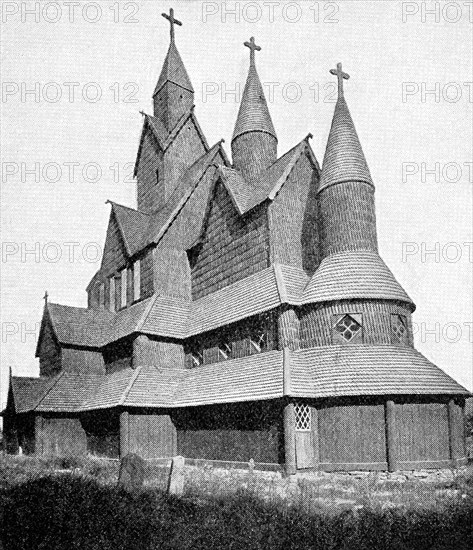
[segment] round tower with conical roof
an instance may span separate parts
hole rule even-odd
[[[413,339],[411,315],[415,305],[378,254],[374,193],[374,186],[360,142],[343,93],[343,81],[349,78],[340,64],[330,72],[338,77],[338,100],[336,104],[323,163],[319,187],[317,191],[320,265],[304,291],[303,302],[308,305],[301,320],[301,330],[305,335],[308,345],[332,345],[352,343],[373,345],[395,343],[399,345],[413,346]]]
[[[260,172],[265,169],[277,159],[277,138],[266,101],[262,85],[255,67],[255,52],[262,49],[255,44],[254,36],[249,41],[244,43],[250,50],[250,66],[233,134],[231,146],[234,168],[240,171],[245,178],[251,180]]]

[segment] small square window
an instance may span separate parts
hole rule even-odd
[[[334,328],[336,332],[343,341],[347,342],[351,342],[360,332],[362,327],[360,323],[351,316],[346,314],[336,323]]]
[[[396,314],[391,314],[391,335],[392,343],[397,344],[408,344],[408,333],[407,320],[405,316]]]
[[[294,407],[295,417],[295,431],[311,431],[312,427],[311,416],[311,409],[309,405],[301,403],[296,403]]]

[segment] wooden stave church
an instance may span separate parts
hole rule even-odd
[[[92,453],[114,457],[134,452],[150,460],[182,455],[188,460],[243,465],[252,458],[259,469],[283,469],[290,475],[301,469],[338,470],[387,470],[456,467],[466,463],[463,415],[466,390],[414,349],[411,316],[416,306],[378,254],[373,183],[344,95],[341,65],[331,72],[338,76],[339,90],[322,170],[309,144],[310,135],[277,159],[277,138],[256,68],[254,38],[249,41],[250,65],[231,144],[232,166],[220,141],[210,148],[194,113],[194,90],[175,43],[173,14],[170,10],[171,41],[153,97],[154,114],[145,116],[136,162],[137,210],[112,203],[101,267],[88,286],[88,308],[79,308],[46,302],[36,352],[40,365],[40,378],[10,377],[8,400],[3,415],[7,452],[43,455]]]

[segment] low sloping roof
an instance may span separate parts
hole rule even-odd
[[[44,412],[78,412],[81,408],[84,402],[98,387],[102,379],[102,375],[95,375],[79,373],[71,373],[63,371],[55,379],[55,381],[47,391],[42,396],[34,410]]]
[[[152,299],[148,298],[118,312],[114,313],[104,309],[91,309],[68,306],[48,302],[45,314],[49,314],[54,332],[58,340],[61,344],[99,348],[109,343],[120,339],[136,331]]]
[[[272,351],[263,354],[259,354],[225,361],[189,370],[178,388],[176,396],[176,406],[191,406],[222,403],[261,400],[281,397],[283,393],[283,351]]]
[[[133,407],[172,408],[281,398],[285,395],[310,398],[332,398],[354,396],[387,395],[470,395],[468,391],[412,347],[389,345],[357,345],[351,344],[308,348],[291,352],[287,355],[277,350],[224,361],[191,369],[170,363],[164,368],[151,365],[133,369],[129,368],[106,375],[84,375],[64,372],[47,382],[40,379],[12,379],[14,394],[18,395],[19,413],[34,410],[45,412],[79,412],[124,406]],[[290,376],[290,385],[284,386],[285,368]],[[20,387],[28,390],[18,394]]]
[[[136,377],[123,400],[123,406],[148,407],[168,407],[175,406],[175,397],[178,387],[182,380],[186,375],[188,371],[176,368],[158,368],[151,365],[146,367],[140,367]]]
[[[188,335],[198,334],[231,323],[276,307],[280,304],[280,300],[273,266],[263,270],[192,302],[191,306],[188,331]]]
[[[132,368],[127,368],[108,374],[110,375],[102,375],[97,378],[95,386],[91,390],[85,397],[81,403],[80,409],[83,411],[118,406],[121,402],[125,393],[133,381],[135,373]]]
[[[383,395],[408,394],[412,395],[439,394],[466,394],[470,393],[438,367],[425,358],[421,353],[412,347],[391,345],[353,345],[315,347],[293,352],[291,364],[291,395],[317,398],[365,395]]]
[[[182,339],[223,326],[272,309],[284,303],[301,304],[302,291],[309,279],[303,270],[293,267],[275,264],[274,265],[194,301],[166,296],[156,295],[115,313],[103,310],[81,308],[51,303],[47,303],[47,312],[50,316],[53,329],[60,344],[98,348],[137,332],[177,339]]]
[[[408,303],[415,307],[411,299],[397,281],[392,273],[378,254],[373,251],[350,251],[337,253],[329,256],[323,260],[305,289],[302,296],[302,303],[310,303],[339,300],[365,298],[397,300]]]
[[[15,411],[18,413],[22,413],[32,411],[38,404],[45,392],[55,383],[55,379],[42,377],[40,378],[11,376],[11,387],[13,396]]]

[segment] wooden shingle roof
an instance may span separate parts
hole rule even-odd
[[[155,89],[153,93],[153,96],[158,93],[160,89],[164,86],[166,82],[171,82],[191,92],[194,92],[191,82],[177,48],[174,42],[172,40],[166,55],[160,75]]]
[[[14,403],[16,413],[22,413],[32,411],[38,404],[45,393],[55,383],[55,379],[46,378],[22,377],[12,376],[10,380]]]
[[[335,107],[333,118],[323,162],[321,178],[319,188],[319,192],[329,186],[349,181],[354,182],[364,182],[374,187],[368,166],[347,104],[343,96],[340,96]]]
[[[386,395],[466,394],[470,393],[438,367],[425,358],[421,353],[412,347],[391,345],[360,345],[340,345],[309,348],[293,352],[291,363],[291,395],[317,398],[322,397],[334,397],[364,395]]]
[[[250,66],[233,134],[232,141],[242,134],[249,132],[256,131],[269,133],[277,139],[276,133],[273,124],[264,94],[263,88],[254,64],[252,63]]]
[[[246,181],[243,176],[238,170],[224,166],[219,167],[219,174],[231,197],[240,215],[243,215],[267,199],[274,200],[282,187],[287,180],[292,170],[303,153],[305,153],[309,155],[315,167],[319,170],[317,161],[308,142],[308,136],[294,147],[288,151],[263,171],[252,181]]]
[[[38,379],[12,379],[14,393],[18,398],[17,412],[37,411],[48,412],[81,412],[106,408],[125,407],[172,408],[281,398],[285,395],[310,398],[330,398],[354,396],[393,395],[470,395],[468,391],[412,347],[389,345],[366,345],[360,344],[316,347],[294,351],[285,356],[284,351],[273,351],[225,361],[188,370],[172,365],[164,368],[151,365],[119,371],[108,375],[81,375],[64,372],[48,382]]]
[[[397,281],[392,273],[378,254],[371,251],[363,250],[361,251],[349,251],[337,253],[326,257],[321,263],[302,294],[302,304],[330,301],[363,298],[396,300],[409,303],[414,310],[414,303]]]

